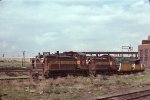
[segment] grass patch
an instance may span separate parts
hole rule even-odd
[[[23,65],[23,66],[22,65],[22,62],[21,61],[17,61],[13,60],[9,61],[3,60],[5,61],[1,61],[0,63],[0,67],[25,67],[32,67],[31,63],[25,62]]]
[[[39,81],[41,80],[35,81],[21,82],[15,81],[7,82],[0,81],[0,86],[1,94],[7,94],[7,95],[2,97],[2,100],[25,100],[22,98],[24,98],[28,100],[40,100],[38,99],[45,100],[71,100],[75,99],[77,100],[81,98],[86,99],[90,97],[100,96],[111,93],[115,93],[117,91],[121,90],[134,88],[138,88],[142,86],[145,86],[145,84],[150,84],[150,75],[147,71],[146,75],[145,73],[141,73],[125,75],[118,75],[106,76],[100,75],[96,77],[81,77],[83,76],[76,77],[72,77],[72,76],[54,79],[50,79]],[[15,94],[14,92],[15,90]]]
[[[15,81],[12,83],[7,82],[9,83],[5,82],[7,83],[1,83],[0,90],[1,90],[1,94],[5,94],[4,97],[3,95],[1,99],[4,100],[34,100],[38,99],[35,95],[33,98],[33,95],[25,91],[24,92],[24,87],[23,89],[20,83],[19,85],[17,81]]]

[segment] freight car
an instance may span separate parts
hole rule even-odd
[[[125,63],[120,63],[118,71],[118,72],[122,73],[120,72],[135,72],[144,71],[144,65],[140,63],[140,60],[138,59],[134,59],[136,60],[131,60]]]

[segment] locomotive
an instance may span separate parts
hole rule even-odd
[[[94,76],[98,73],[104,73],[121,72],[125,72],[138,71],[142,71],[144,70],[144,66],[140,64],[140,60],[136,60],[129,63],[125,63],[119,62],[119,64],[117,63],[117,59],[109,55],[95,56],[94,57],[90,56],[86,56],[86,54],[81,52],[72,52],[74,51],[60,53],[57,51],[58,52],[54,54],[50,54],[50,52],[44,52],[43,55],[41,55],[39,54],[35,59],[34,70],[36,70],[36,73],[40,74],[44,77],[46,78],[56,76],[54,75],[58,75],[65,76],[69,74],[78,75],[80,74],[85,75],[94,75]]]
[[[96,75],[98,73],[111,73],[118,70],[118,66],[116,64],[116,60],[112,57],[108,55],[103,55],[99,57],[95,57],[91,58],[91,59],[88,65],[87,65],[89,70],[89,74],[94,75]]]

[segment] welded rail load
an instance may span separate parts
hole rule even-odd
[[[132,92],[121,94],[114,95],[101,97],[97,97],[96,100],[139,100],[137,99],[143,100],[145,98],[149,98],[148,100],[150,100],[150,93],[150,89],[146,90],[144,90],[140,91]]]

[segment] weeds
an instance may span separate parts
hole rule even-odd
[[[8,94],[4,96],[3,95],[2,100],[47,100],[69,100],[81,98],[84,97],[95,96],[93,97],[103,95],[108,93],[112,93],[122,89],[128,88],[135,87],[139,88],[139,86],[146,86],[144,85],[150,83],[150,75],[149,73],[145,73],[143,74],[139,74],[121,75],[105,76],[105,80],[104,77],[101,75],[100,75],[96,77],[81,77],[83,76],[75,77],[70,76],[68,77],[54,79],[50,79],[39,81],[32,81],[28,82],[22,81],[24,82],[13,81],[9,82],[5,81],[6,82],[0,81],[0,87],[1,92],[0,94]]]
[[[17,61],[13,60],[8,61],[4,60],[5,61],[0,61],[0,67],[22,67],[22,63],[21,61]],[[32,67],[31,64],[32,63],[24,62],[24,66],[23,67]]]

